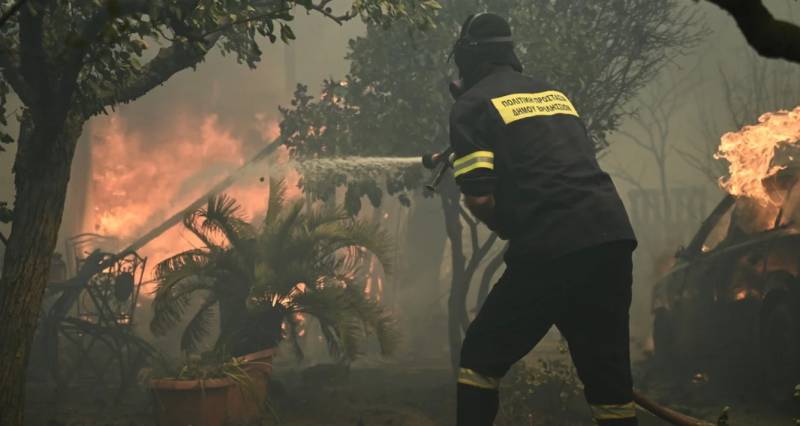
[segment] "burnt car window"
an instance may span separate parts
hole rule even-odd
[[[753,199],[745,197],[742,197],[737,199],[734,207],[731,226],[727,237],[734,240],[772,229],[774,227],[777,216],[779,212],[779,208],[773,204],[763,204]]]
[[[744,241],[749,237],[758,233],[773,229],[779,210],[777,206],[771,204],[765,205],[753,199],[745,197],[740,197],[726,209],[713,226],[699,248],[704,253],[712,251],[718,247],[733,244]]]

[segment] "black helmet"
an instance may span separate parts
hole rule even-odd
[[[456,43],[456,48],[467,46],[476,46],[487,43],[512,43],[511,29],[508,23],[500,16],[489,12],[482,12],[468,16],[462,27],[459,38]]]
[[[455,43],[453,50],[454,59],[462,78],[469,80],[469,76],[482,64],[509,65],[519,72],[523,71],[521,64],[514,52],[510,26],[502,16],[488,12],[483,12],[469,16],[462,26],[459,39]]]

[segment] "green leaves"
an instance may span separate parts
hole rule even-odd
[[[413,0],[381,0],[377,1],[361,0],[355,0],[352,7],[353,13],[360,15],[368,23],[379,27],[386,28],[396,22],[401,22],[403,26],[408,26],[412,28],[423,29],[433,28],[435,24],[434,16],[439,9],[441,9],[441,5],[438,1],[432,0],[417,1]]]
[[[328,342],[331,353],[349,362],[364,354],[364,341],[366,337],[374,335],[379,343],[382,355],[389,356],[396,352],[400,340],[400,336],[394,320],[382,306],[367,296],[361,287],[355,286],[346,287],[326,287],[299,295],[293,301],[293,306],[296,312],[312,315],[319,320],[322,331]]]
[[[280,37],[283,42],[288,44],[290,40],[295,40],[295,35],[291,27],[285,24],[281,23],[280,26]]]
[[[221,237],[229,244],[236,246],[244,240],[254,237],[254,230],[242,214],[240,205],[231,197],[225,194],[208,198],[207,206],[199,209],[187,215],[184,221],[185,226],[192,231],[204,242],[209,246],[219,245],[213,239]]]
[[[332,353],[352,359],[362,353],[362,340],[369,334],[375,334],[385,353],[390,353],[397,338],[391,318],[380,306],[365,296],[359,284],[363,277],[363,268],[374,256],[389,272],[392,246],[389,237],[377,224],[353,219],[343,210],[335,207],[307,208],[299,202],[286,205],[284,181],[272,180],[268,211],[261,229],[256,232],[240,215],[240,207],[235,200],[225,195],[210,198],[207,205],[185,216],[184,226],[200,238],[206,246],[177,254],[162,262],[156,268],[157,284],[153,306],[155,313],[150,326],[155,335],[162,335],[178,324],[197,297],[202,296],[205,300],[194,313],[182,334],[181,347],[187,351],[198,350],[198,342],[208,335],[216,310],[221,318],[241,318],[226,330],[231,335],[258,333],[259,325],[252,322],[272,318],[288,325],[286,332],[293,340],[301,330],[293,315],[304,313],[316,316],[322,325]],[[236,338],[227,335],[218,337],[217,344],[235,344]],[[248,313],[227,312],[231,306],[247,306]],[[280,336],[272,336],[275,345]]]
[[[298,158],[351,155],[362,156],[410,156],[440,150],[448,144],[448,116],[452,101],[446,85],[457,73],[448,56],[465,17],[477,10],[492,10],[509,17],[514,30],[517,52],[529,75],[547,80],[564,90],[574,102],[599,150],[607,146],[606,135],[618,127],[624,114],[626,102],[668,62],[682,51],[694,45],[702,34],[693,14],[677,1],[620,0],[612,8],[602,3],[577,0],[539,1],[519,0],[470,2],[376,2],[355,1],[354,8],[369,11],[375,18],[369,22],[366,35],[351,40],[348,57],[351,61],[350,73],[343,82],[326,80],[319,101],[309,96],[307,86],[300,85],[290,108],[283,108],[282,132],[293,155]],[[388,30],[381,25],[382,16],[412,14],[422,9],[432,12],[424,15],[434,23],[423,32],[406,19],[397,20]],[[329,184],[347,185],[352,192],[351,205],[357,208],[356,193],[352,183],[328,179]],[[391,188],[402,192],[402,183]]]
[[[266,2],[201,0],[189,2],[179,2],[159,0],[130,1],[108,0],[80,1],[67,0],[58,2],[28,2],[24,13],[33,15],[47,23],[36,37],[42,40],[43,59],[53,79],[70,78],[77,86],[75,105],[77,115],[91,116],[117,104],[137,98],[183,69],[196,66],[214,46],[224,55],[234,56],[237,61],[253,68],[260,62],[262,53],[258,45],[259,37],[265,37],[271,42],[291,43],[297,37],[290,24],[296,12],[301,9],[339,23],[358,18],[387,25],[397,20],[421,22],[427,21],[435,6],[429,0],[418,6],[413,0],[361,0],[340,11],[332,10],[327,1],[299,0],[282,0]],[[20,35],[16,17],[0,28],[0,44],[18,56]],[[158,55],[146,55],[148,41],[158,50]],[[3,82],[0,86],[0,106],[8,91]],[[142,57],[150,57],[150,62],[142,64]],[[77,65],[79,71],[76,79],[72,73]],[[24,81],[21,75],[14,81]]]
[[[214,309],[218,303],[216,297],[213,293],[208,295],[187,325],[181,337],[180,347],[185,352],[197,352],[199,348],[199,344],[201,340],[209,335],[215,315]]]

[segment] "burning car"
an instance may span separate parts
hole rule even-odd
[[[762,116],[759,124],[724,136],[718,155],[731,162],[730,177],[721,184],[729,193],[717,206],[703,223],[690,243],[676,253],[674,266],[656,285],[653,296],[654,327],[653,332],[656,356],[670,365],[688,372],[722,373],[746,382],[763,381],[770,394],[781,399],[790,398],[795,385],[800,383],[800,170],[794,159],[800,134],[800,107],[794,111]]]

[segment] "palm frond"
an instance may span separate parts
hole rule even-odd
[[[223,235],[231,245],[237,246],[241,240],[252,238],[254,231],[252,227],[246,220],[237,201],[226,194],[221,194],[217,196],[209,198],[208,204],[205,209],[201,209],[201,215],[202,221],[201,228],[210,234],[219,233]]]
[[[272,227],[265,230],[271,241],[276,247],[281,247],[293,230],[297,228],[302,221],[302,210],[304,205],[304,201],[297,201],[289,206],[288,212],[282,215],[279,219],[274,222]]]
[[[338,338],[338,342],[339,351],[338,356],[350,363],[365,354],[364,345],[365,335],[363,330],[356,318],[347,317],[338,323],[333,325]]]
[[[217,297],[212,292],[206,298],[187,325],[182,334],[180,346],[183,351],[188,352],[196,352],[201,341],[210,334],[211,323],[216,317],[214,309],[217,305],[218,301]]]
[[[200,271],[208,265],[210,255],[207,250],[199,249],[191,249],[172,256],[158,263],[155,268],[155,278],[159,281],[169,275],[185,269],[190,269],[193,271]]]
[[[205,280],[200,279],[188,280],[188,278],[196,276],[189,274],[187,276],[185,271],[179,271],[174,275],[181,275],[180,279],[176,279],[172,278],[163,285],[158,286],[154,293],[155,295],[152,305],[153,313],[153,317],[150,323],[150,329],[153,334],[157,336],[161,336],[165,334],[180,321],[183,316],[186,309],[190,303],[190,297],[193,293],[204,290],[213,290],[212,285]]]
[[[264,227],[268,227],[272,223],[276,221],[280,216],[286,201],[286,180],[282,178],[278,179],[270,177],[269,195],[266,215],[264,219]]]
[[[312,315],[322,322],[329,323],[333,323],[337,322],[344,312],[343,308],[343,289],[330,287],[332,288],[317,289],[299,294],[292,298],[291,303],[294,312]]]
[[[337,325],[342,324],[345,320],[346,315],[343,309],[342,298],[343,294],[340,288],[328,288],[308,292],[298,295],[291,300],[292,305],[291,308],[296,312],[311,316],[318,321],[330,355],[335,358],[339,358],[346,355],[346,349],[342,343]]]
[[[235,199],[225,194],[210,197],[205,207],[200,208],[185,215],[183,221],[184,226],[197,236],[207,248],[222,248],[218,238],[222,237],[229,244],[235,246],[241,241],[252,237],[255,233],[252,227],[246,220],[241,210],[241,206],[237,203]]]
[[[255,274],[252,285],[252,292],[256,294],[272,294],[277,295],[281,298],[286,297],[298,283],[305,283],[312,286],[320,275],[320,271],[312,261],[312,246],[305,246],[292,243],[286,246],[272,250],[265,250],[257,261],[255,268]]]
[[[184,227],[195,235],[202,243],[204,247],[210,250],[221,250],[223,247],[216,243],[210,234],[209,236],[201,227],[201,221],[200,219],[201,209],[200,209],[185,213],[182,222]]]
[[[182,219],[183,227],[187,229],[202,243],[204,247],[211,249],[212,248],[223,248],[214,242],[212,238],[200,229],[200,224],[197,218],[198,211],[196,210],[184,214]]]
[[[368,297],[360,287],[356,286],[348,286],[345,290],[352,310],[357,318],[364,325],[367,335],[374,334],[378,341],[382,355],[389,356],[395,353],[399,345],[400,339],[400,334],[396,322],[391,314],[378,302]]]
[[[225,195],[210,198],[206,207],[199,209],[185,217],[184,225],[198,236],[207,246],[180,253],[160,263],[156,269],[157,285],[153,305],[155,312],[150,325],[155,334],[161,335],[177,324],[184,315],[194,294],[205,291],[206,298],[191,318],[181,337],[181,347],[188,351],[197,350],[199,342],[208,335],[218,301],[223,297],[239,297],[260,300],[260,309],[267,309],[282,316],[287,328],[284,338],[289,338],[297,355],[303,357],[297,338],[299,325],[293,315],[297,313],[309,314],[318,321],[331,354],[349,362],[364,353],[364,340],[374,333],[385,356],[396,350],[399,333],[389,313],[376,302],[368,297],[356,283],[363,275],[364,266],[373,254],[388,273],[391,267],[391,240],[379,224],[350,218],[340,207],[326,207],[304,212],[303,201],[287,204],[285,200],[285,182],[271,180],[270,206],[262,228],[258,234],[245,221],[235,200]],[[216,345],[238,341],[220,337]],[[258,335],[260,330],[248,328],[246,335]],[[297,283],[306,283],[306,291],[297,291]],[[221,236],[228,244],[219,244]]]
[[[319,322],[324,336],[328,344],[331,355],[353,360],[363,354],[363,343],[366,337],[374,334],[377,338],[382,354],[386,356],[393,354],[396,350],[399,342],[399,333],[395,323],[390,314],[375,301],[368,298],[359,286],[349,286],[345,287],[326,287],[310,291],[294,297],[292,306],[295,310],[315,317]]]
[[[362,247],[375,256],[380,263],[387,274],[393,271],[392,256],[393,242],[391,236],[377,223],[360,220],[353,220],[348,227],[350,242],[349,246]]]
[[[314,231],[311,238],[319,242],[326,254],[330,254],[339,250],[353,247],[362,248],[376,257],[388,274],[392,268],[391,254],[392,244],[390,236],[378,224],[357,220],[353,220],[348,223],[334,223],[321,226]]]

